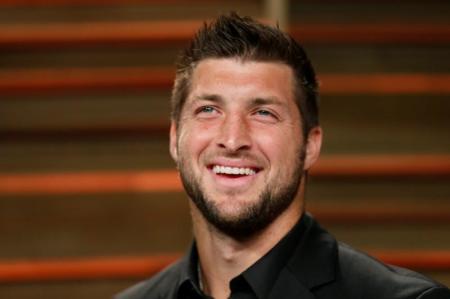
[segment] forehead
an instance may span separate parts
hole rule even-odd
[[[225,58],[221,59],[204,59],[193,69],[190,93],[189,98],[196,97],[200,94],[219,94],[226,97],[236,98],[247,97],[275,97],[287,104],[294,104],[294,78],[292,68],[286,64],[275,62],[266,62],[250,61],[234,58]]]

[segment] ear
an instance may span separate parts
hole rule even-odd
[[[170,153],[173,159],[177,164],[178,160],[177,143],[177,130],[175,122],[172,119],[170,129],[170,140],[169,147]]]
[[[317,160],[320,154],[321,147],[322,143],[322,139],[323,135],[321,127],[317,126],[317,127],[312,128],[309,132],[307,137],[306,152],[304,164],[304,170],[308,170]]]

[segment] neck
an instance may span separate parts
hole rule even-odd
[[[193,222],[193,226],[199,257],[201,275],[203,291],[217,299],[228,298],[230,294],[229,283],[232,279],[240,274],[252,265],[263,256],[281,240],[292,228],[297,223],[301,216],[302,212],[302,200],[297,199],[292,202],[289,208],[285,211],[263,230],[245,240],[237,240],[219,231],[209,223],[205,219],[198,209],[191,203],[191,210]]]

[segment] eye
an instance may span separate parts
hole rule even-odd
[[[257,109],[253,112],[253,116],[256,118],[254,119],[265,123],[275,123],[279,121],[280,121],[279,114],[271,109],[263,108],[262,107]]]
[[[258,110],[256,113],[257,115],[264,116],[274,116],[271,112],[267,110],[261,109],[262,110]]]
[[[213,106],[207,105],[199,107],[195,111],[195,115],[200,118],[211,118],[217,116],[218,112],[219,113],[218,109]]]
[[[216,111],[215,108],[214,108],[211,106],[202,106],[204,107],[200,107],[197,112],[200,113],[212,113]]]

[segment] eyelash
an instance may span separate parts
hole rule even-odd
[[[261,110],[257,110],[256,113],[257,114],[265,116],[274,116],[274,114],[268,110],[262,109]]]
[[[205,113],[209,114],[214,112],[218,110],[212,106],[203,106],[196,109],[195,113],[197,114],[204,113]]]
[[[207,106],[202,106],[195,110],[195,113],[198,114],[211,114],[216,112],[217,114],[218,110],[214,106],[206,105]],[[254,115],[263,117],[265,118],[270,117],[276,119],[278,119],[278,116],[274,113],[267,109],[257,109],[259,110],[255,110]]]

